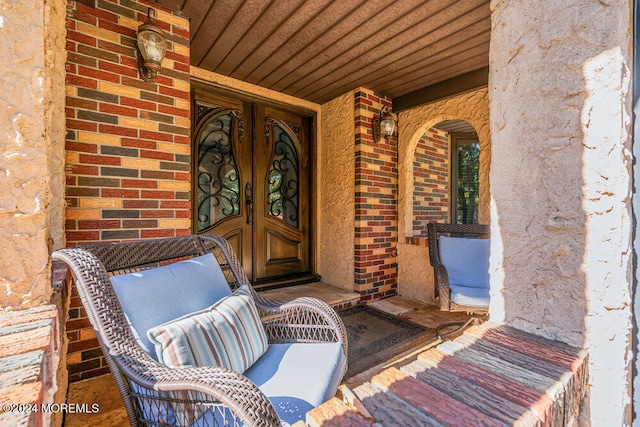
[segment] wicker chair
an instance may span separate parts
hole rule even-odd
[[[442,263],[440,256],[438,241],[438,236],[443,235],[447,235],[453,237],[460,236],[465,237],[488,238],[490,233],[490,229],[489,225],[483,224],[461,224],[429,223],[427,226],[430,263],[434,269],[434,286],[435,296],[439,298],[439,306],[441,311],[464,311],[468,313],[483,314],[488,314],[488,307],[482,307],[461,305],[451,300],[449,277],[446,267]]]
[[[206,412],[215,414],[203,425],[221,425],[280,426],[280,420],[272,404],[256,385],[244,376],[230,370],[216,366],[176,369],[166,367],[150,357],[136,341],[110,281],[110,276],[144,270],[176,261],[212,253],[217,260],[232,290],[249,282],[226,239],[216,236],[192,235],[165,239],[156,239],[110,244],[88,245],[54,251],[52,258],[66,263],[70,269],[79,294],[125,405],[131,425],[191,425],[193,421]],[[251,292],[270,343],[317,342],[340,342],[346,357],[347,351],[346,331],[341,320],[334,310],[322,301],[307,297],[278,302],[265,299],[251,289]],[[155,414],[173,413],[174,420],[150,419]]]

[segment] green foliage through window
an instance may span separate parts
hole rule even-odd
[[[474,142],[460,141],[457,148],[457,188],[456,211],[456,217],[457,223],[464,224],[473,224],[478,223],[479,181],[479,160],[480,148],[478,142]]]

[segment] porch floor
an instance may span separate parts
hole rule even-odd
[[[127,416],[115,383],[109,374],[77,382],[71,383],[68,391],[67,402],[77,404],[86,403],[90,404],[97,403],[99,407],[99,413],[66,413],[63,425],[67,427],[83,427],[87,425],[92,425],[104,427],[114,427],[128,424]],[[396,296],[368,304],[383,311],[433,329],[446,322],[465,321],[470,317],[463,313],[455,313],[441,312],[437,307]],[[356,303],[359,295],[328,285],[320,283],[313,283],[292,287],[275,289],[263,291],[263,295],[270,299],[277,300],[294,298],[300,296],[311,296],[323,300],[334,307],[344,308]],[[393,365],[414,360],[418,352],[396,356],[395,358],[351,378],[346,378],[344,384],[351,388],[359,385],[367,381],[374,375]]]

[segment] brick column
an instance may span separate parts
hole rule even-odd
[[[397,288],[397,255],[396,248],[398,235],[397,218],[397,145],[395,136],[387,140],[383,138],[378,142],[373,141],[371,123],[374,116],[379,114],[380,108],[384,105],[391,107],[391,98],[380,98],[370,91],[360,88],[355,95],[355,175],[355,291],[361,294],[364,301],[375,299],[396,294]]]
[[[67,23],[67,142],[67,189],[66,234],[68,246],[83,243],[182,235],[191,232],[191,182],[189,41],[190,37],[188,20],[158,7],[155,3],[121,0],[95,3],[95,7],[87,6],[88,2],[70,2]],[[67,329],[69,340],[68,357],[70,380],[77,380],[107,372],[94,333],[73,289]],[[134,53],[137,28],[147,17],[148,6],[157,11],[155,21],[168,35],[167,54],[155,83],[146,83],[140,78]]]

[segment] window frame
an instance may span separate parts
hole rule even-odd
[[[477,133],[473,132],[453,132],[449,134],[450,140],[450,159],[449,200],[450,223],[458,224],[458,172],[459,168],[458,161],[458,150],[461,145],[470,145],[474,143],[478,144],[479,149],[478,162],[479,163],[481,147]],[[480,177],[480,163],[478,166],[478,174]],[[479,194],[480,181],[478,183],[478,192]],[[476,208],[478,211],[478,206]]]

